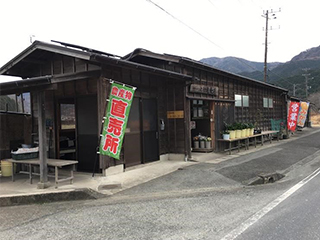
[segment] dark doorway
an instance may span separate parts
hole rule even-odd
[[[60,99],[58,103],[58,110],[57,127],[58,131],[57,140],[58,158],[68,160],[76,160],[76,144],[77,146],[76,137],[76,123],[75,104],[73,98],[66,98],[64,99]],[[51,140],[51,134],[50,136],[50,142]]]
[[[134,98],[131,108],[126,131],[124,142],[124,149],[125,166],[128,167],[140,164],[154,161],[159,160],[159,145],[158,141],[157,108],[157,103],[156,99],[148,99]]]
[[[156,99],[142,99],[142,126],[143,132],[142,130],[143,142],[143,162],[146,163],[154,161],[159,160],[159,150],[158,139],[157,110],[157,103]]]
[[[77,135],[77,150],[78,170],[92,172],[94,167],[94,162],[96,159],[96,150],[98,143],[98,128],[97,105],[97,99],[96,95],[92,95],[86,96],[77,97],[76,101],[76,105]]]
[[[141,164],[142,161],[141,156],[141,133],[140,112],[140,103],[139,98],[134,98],[131,107],[125,135],[124,142],[124,147],[125,151],[124,153],[125,163],[125,167],[128,167],[136,165]]]

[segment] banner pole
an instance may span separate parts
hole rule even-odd
[[[107,104],[109,100],[110,99],[106,99],[104,103],[104,110],[103,119],[100,126],[100,133],[98,137],[98,141],[96,151],[96,158],[94,162],[92,177],[94,177],[96,167],[98,160],[99,162],[99,157],[100,153],[99,155],[100,142],[102,134],[105,118],[106,113],[107,109]]]
[[[126,86],[131,88],[136,89],[136,87],[131,85],[127,84],[121,82],[106,78],[103,79],[110,81],[108,82],[112,83],[116,83],[120,85]]]
[[[110,92],[109,96],[107,100],[107,105],[105,106],[104,119],[101,126],[100,133],[99,149],[96,154],[105,155],[120,160],[121,156],[120,156],[129,115],[136,87],[129,86],[123,83],[118,83],[110,79]],[[95,165],[97,161],[96,159]],[[95,166],[94,169],[95,172]]]

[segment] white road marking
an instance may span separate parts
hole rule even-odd
[[[320,168],[318,168],[318,169],[304,179],[302,180],[283,194],[276,199],[270,203],[265,207],[256,213],[251,217],[244,222],[237,228],[225,236],[222,240],[232,240],[239,236],[241,234],[252,225],[254,224],[265,215],[290,196],[303,186],[308,182],[318,175],[320,172]]]

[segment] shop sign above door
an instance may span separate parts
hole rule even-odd
[[[190,93],[199,93],[212,95],[217,97],[218,95],[218,87],[202,85],[198,84],[191,84],[190,87]]]

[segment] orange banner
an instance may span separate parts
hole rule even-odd
[[[301,102],[300,104],[300,108],[297,121],[297,126],[302,127],[304,127],[308,112],[309,104],[308,102]]]

